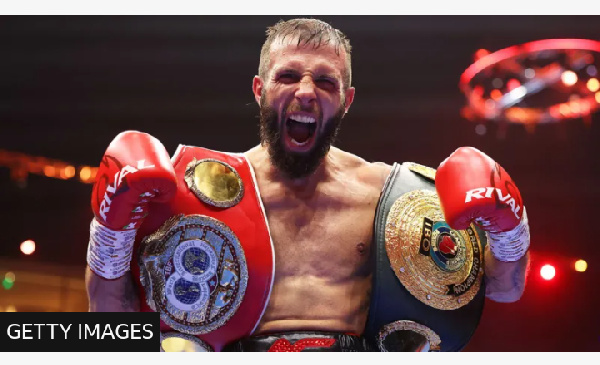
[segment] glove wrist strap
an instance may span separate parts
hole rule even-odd
[[[106,279],[116,279],[126,274],[129,269],[137,230],[114,231],[104,226],[94,218],[90,225],[90,238],[87,253],[87,262],[91,270],[98,275]]]
[[[518,261],[520,259],[525,255],[529,248],[530,242],[530,233],[527,216],[525,208],[523,208],[523,214],[520,223],[512,230],[504,232],[487,232],[490,249],[495,258],[501,261],[510,262]]]

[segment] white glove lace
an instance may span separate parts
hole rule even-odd
[[[115,279],[120,277],[129,271],[135,238],[137,230],[114,231],[102,225],[94,218],[90,225],[90,237],[87,254],[87,262],[91,270],[98,275],[107,279]]]
[[[504,232],[487,232],[490,249],[495,258],[501,261],[510,262],[518,261],[520,259],[525,255],[530,245],[530,233],[527,216],[525,208],[523,208],[523,215],[519,224],[512,230]]]

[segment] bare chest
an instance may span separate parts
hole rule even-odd
[[[309,197],[305,197],[292,194],[277,194],[278,198],[267,196],[263,199],[275,250],[276,264],[276,275],[279,279],[290,276],[309,276],[323,278],[337,282],[347,280],[353,277],[370,275],[369,258],[372,236],[373,222],[378,196],[367,189],[358,194],[350,195],[341,192],[333,194],[327,189],[323,189],[327,191],[317,191]]]

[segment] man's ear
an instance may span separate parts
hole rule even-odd
[[[345,92],[345,113],[347,113],[353,101],[355,94],[355,88],[353,87],[349,87]]]
[[[262,80],[258,75],[253,78],[252,88],[255,98],[255,99],[259,106],[260,106],[261,97],[264,84]]]

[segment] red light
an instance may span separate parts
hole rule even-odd
[[[518,80],[514,79],[510,79],[507,84],[507,87],[508,91],[511,91],[515,89],[520,86],[521,86],[521,84]]]
[[[496,89],[495,89],[491,91],[490,96],[493,100],[498,101],[502,98],[502,92],[500,90]]]
[[[480,49],[475,52],[474,57],[475,61],[477,61],[482,58],[490,54],[490,51],[489,51],[485,49]]]
[[[543,266],[542,267],[540,270],[540,274],[544,280],[551,280],[555,277],[556,271],[554,266],[548,264]]]

